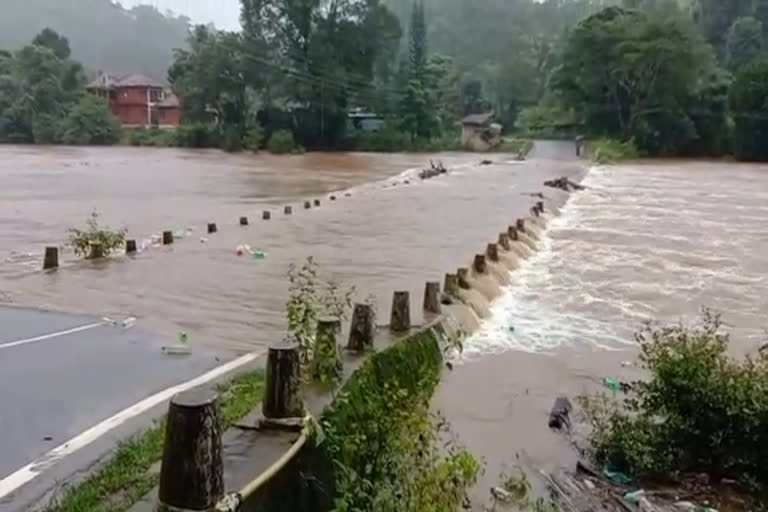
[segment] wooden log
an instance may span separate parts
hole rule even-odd
[[[410,330],[410,316],[409,291],[396,291],[393,295],[392,307],[390,323],[390,329],[395,332],[402,332]]]
[[[458,275],[454,274],[446,273],[444,281],[444,293],[449,296],[454,297],[458,297],[459,288],[459,284]]]
[[[519,240],[517,227],[513,226],[509,226],[508,229],[508,235],[511,241],[517,241]]]
[[[175,395],[169,406],[160,476],[157,512],[167,512],[181,510],[208,511],[213,509],[224,494],[223,464],[222,457],[221,428],[219,422],[216,392],[203,388]]]
[[[441,314],[440,297],[440,282],[427,282],[425,286],[424,299],[424,310],[430,313],[437,314]]]
[[[517,219],[516,222],[516,229],[520,232],[524,233],[526,232],[525,223],[523,219]]]
[[[318,199],[314,199],[314,203],[313,201],[315,207],[319,207],[321,205],[321,201]]]
[[[305,201],[304,204],[304,208],[306,209],[310,209],[311,207],[311,203],[309,201]]]
[[[163,231],[162,238],[162,244],[165,245],[169,245],[174,243],[173,231]]]
[[[287,204],[284,208],[284,214],[287,215],[291,215],[292,213],[292,207],[288,205]]]
[[[300,418],[304,416],[304,405],[302,397],[301,364],[299,349],[297,345],[287,342],[283,342],[269,348],[266,375],[266,387],[262,405],[262,413],[266,419],[285,419]]]
[[[465,267],[457,269],[457,273],[458,283],[461,289],[469,289],[470,285],[468,279],[469,273],[469,269]]]
[[[499,262],[498,245],[494,243],[489,243],[487,247],[486,253],[489,260],[495,262]]]
[[[264,210],[262,214],[262,219],[265,220],[270,220],[271,218],[271,212],[267,210]]]
[[[207,232],[208,234],[212,234],[217,232],[217,227],[216,223],[208,223],[207,228]]]
[[[474,259],[473,265],[474,271],[481,274],[487,272],[486,258],[484,254],[477,254]]]
[[[350,331],[347,349],[360,352],[364,351],[367,348],[373,347],[374,336],[375,332],[375,312],[372,304],[358,303],[354,308],[351,322]]]
[[[510,242],[509,235],[506,233],[501,233],[499,234],[498,245],[501,247],[506,250],[510,250],[511,246],[510,247]]]
[[[52,246],[46,246],[45,249],[43,264],[43,270],[47,270],[54,269],[58,268],[59,264],[59,251],[58,247]]]
[[[341,320],[336,317],[320,317],[317,322],[317,329],[315,341],[314,356],[312,367],[312,375],[315,380],[321,382],[329,377],[334,381],[342,375],[343,369],[343,365],[337,341],[337,337],[341,332]]]
[[[88,259],[99,259],[104,257],[104,247],[102,243],[98,242],[89,242],[89,252]]]
[[[241,226],[247,226],[249,223],[248,218],[245,216],[241,216],[239,220],[240,227]]]
[[[125,246],[126,248],[126,254],[132,254],[137,252],[137,245],[136,240],[126,240]]]

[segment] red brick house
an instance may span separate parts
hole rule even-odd
[[[123,126],[132,127],[172,127],[178,125],[181,120],[181,112],[178,99],[161,84],[146,76],[139,74],[132,74],[120,79],[101,73],[96,79],[87,85],[87,89],[92,93],[108,99],[111,112],[117,117]]]

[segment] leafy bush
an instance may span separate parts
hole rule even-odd
[[[243,145],[240,127],[235,125],[228,125],[223,127],[221,134],[219,148],[228,152],[236,152],[242,150]]]
[[[218,135],[215,126],[203,123],[192,123],[188,124],[182,124],[176,127],[174,134],[174,145],[179,147],[192,148],[209,148],[218,146]]]
[[[601,164],[605,164],[617,162],[622,160],[638,158],[638,151],[634,145],[633,141],[622,142],[612,139],[604,138],[591,141],[587,141],[585,145],[586,155],[591,159]]]
[[[116,249],[120,247],[124,244],[127,231],[126,227],[119,230],[112,230],[106,227],[102,227],[98,222],[98,214],[94,211],[86,222],[86,229],[70,228],[69,243],[74,249],[76,255],[88,258],[100,256],[92,252],[94,245],[100,246],[102,255],[107,256]]]
[[[597,460],[618,470],[641,477],[673,477],[680,473],[704,472],[717,477],[731,477],[754,489],[768,482],[768,376],[768,353],[738,361],[728,356],[729,335],[722,333],[720,317],[705,309],[700,322],[689,326],[681,324],[664,327],[646,326],[635,336],[641,345],[640,362],[650,374],[649,381],[635,383],[633,394],[623,408],[605,397],[590,398],[583,402],[593,427],[591,442]]]
[[[278,130],[271,135],[267,143],[267,148],[271,153],[278,154],[286,154],[294,152],[298,149],[292,132],[288,130]]]
[[[61,122],[59,129],[59,139],[62,143],[83,145],[90,144],[108,145],[116,143],[119,138],[119,125],[116,119],[111,114],[105,101],[91,94],[84,94],[78,103],[74,105],[67,115]]]
[[[258,152],[262,145],[264,137],[264,132],[259,124],[254,124],[256,125],[250,127],[247,132],[244,143],[244,147],[254,152]]]

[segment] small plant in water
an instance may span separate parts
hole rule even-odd
[[[91,258],[103,256],[107,256],[115,250],[124,244],[127,231],[126,227],[118,230],[113,230],[99,224],[98,219],[98,213],[93,211],[87,221],[85,229],[69,228],[69,244],[73,247],[75,254],[82,257]]]

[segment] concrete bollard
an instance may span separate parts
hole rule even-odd
[[[264,210],[262,214],[262,219],[265,220],[270,220],[271,218],[271,212],[267,210]]]
[[[291,215],[292,213],[292,207],[287,205],[284,208],[284,214],[287,215]]]
[[[440,282],[427,282],[425,286],[424,299],[424,311],[435,314],[441,314],[440,297]]]
[[[59,264],[59,252],[58,247],[49,246],[45,248],[43,266],[43,270],[47,270],[54,269],[58,268]]]
[[[163,231],[162,238],[162,244],[165,245],[169,245],[174,243],[173,231]]]
[[[321,201],[318,199],[314,199],[314,205],[315,207],[319,207],[321,205]]]
[[[457,297],[459,292],[459,282],[457,274],[446,273],[444,281],[444,293],[449,296],[453,297]]]
[[[132,254],[137,252],[137,244],[135,240],[126,240],[125,245],[126,254]]]
[[[206,511],[215,509],[216,503],[224,497],[224,485],[221,436],[216,393],[208,389],[198,389],[175,395],[171,400],[168,412],[158,494],[157,512],[168,512],[182,510]]]
[[[245,216],[241,216],[239,220],[240,227],[241,226],[248,226],[249,224],[248,218]]]
[[[517,219],[516,222],[516,227],[517,231],[524,233],[526,232],[525,225],[525,223],[523,219]]]
[[[457,269],[457,275],[459,287],[463,289],[469,289],[470,287],[468,279],[469,269],[465,267]]]
[[[302,396],[301,365],[299,349],[297,345],[287,342],[283,342],[269,348],[266,375],[266,384],[262,407],[262,413],[266,419],[279,420],[300,418],[304,416],[305,410]]]
[[[498,245],[501,247],[506,250],[510,250],[511,246],[510,245],[509,235],[506,233],[501,233],[499,234]]]
[[[212,234],[217,232],[217,227],[216,223],[208,223],[207,228],[207,232],[208,234]]]
[[[508,235],[511,241],[517,241],[519,240],[517,228],[513,226],[509,226],[508,229]]]
[[[336,200],[336,196],[335,195],[331,195],[329,199],[332,201],[335,201]]]
[[[88,259],[99,259],[104,257],[104,248],[102,243],[98,242],[90,242],[89,247],[89,252]]]
[[[410,330],[410,316],[409,291],[395,291],[393,297],[390,324],[390,329],[395,332],[402,332]]]
[[[480,274],[487,272],[486,258],[484,254],[477,254],[474,259],[473,265],[474,271]]]
[[[374,336],[375,332],[375,312],[371,304],[357,303],[354,308],[351,322],[350,331],[347,349],[350,350],[361,352],[368,348],[373,347]]]
[[[494,243],[488,243],[486,253],[488,259],[493,262],[499,262],[498,245]]]
[[[311,203],[309,201],[305,201],[304,204],[304,208],[306,209],[310,209],[311,207]]]

